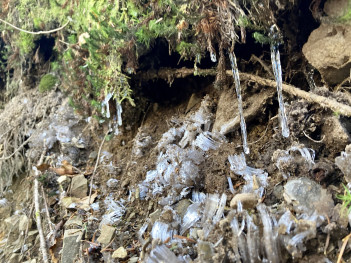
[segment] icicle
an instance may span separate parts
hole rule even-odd
[[[240,118],[241,131],[242,133],[243,147],[245,154],[249,154],[250,151],[247,144],[247,136],[246,125],[243,112],[242,102],[241,91],[239,75],[236,59],[234,53],[230,53],[229,56],[230,58],[233,75],[234,80],[236,89],[237,98],[238,102],[238,106]]]
[[[270,33],[272,38],[271,49],[271,58],[273,70],[275,77],[277,85],[278,100],[279,104],[280,112],[280,118],[282,131],[282,135],[285,137],[289,137],[289,129],[288,127],[283,98],[282,91],[282,73],[281,66],[279,48],[278,50],[277,32],[274,32],[277,30],[277,26],[273,25],[270,30],[271,31]]]

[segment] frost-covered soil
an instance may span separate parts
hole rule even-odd
[[[119,135],[104,143],[99,151],[107,126],[95,124],[74,115],[64,98],[50,93],[45,96],[58,98],[54,107],[45,109],[47,114],[28,130],[31,141],[25,150],[27,160],[35,164],[42,151],[44,137],[47,149],[45,167],[37,167],[41,172],[51,224],[50,228],[42,197],[42,215],[49,253],[54,262],[72,262],[76,259],[86,262],[196,262],[336,262],[342,245],[342,240],[349,232],[347,212],[335,195],[344,193],[342,185],[350,182],[350,149],[346,147],[349,142],[348,120],[316,105],[294,98],[286,97],[286,112],[290,137],[282,136],[274,92],[260,92],[247,88],[243,90],[243,110],[247,109],[251,101],[267,96],[264,104],[260,105],[261,113],[246,121],[249,153],[244,155],[240,127],[220,133],[219,124],[239,118],[234,89],[219,91],[206,87],[172,106],[153,103],[142,117],[142,124],[128,122],[128,111]],[[5,190],[0,203],[1,223],[1,257],[4,262],[22,262],[33,259],[41,263],[38,238],[32,208],[32,177],[26,172],[15,180],[13,185]],[[335,93],[335,99],[350,104],[342,93]],[[329,93],[325,88],[319,88],[314,92],[325,95]],[[12,103],[34,96],[29,92]],[[94,173],[92,192],[89,199],[89,183]],[[343,255],[345,260],[350,257],[348,244]],[[234,112],[228,115],[228,109]]]

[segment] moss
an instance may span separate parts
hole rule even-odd
[[[58,78],[55,76],[51,74],[45,74],[41,79],[39,86],[39,91],[42,92],[48,91],[53,89],[58,81]]]
[[[17,44],[19,48],[21,54],[24,55],[29,53],[32,52],[35,46],[34,42],[35,36],[33,35],[22,32],[20,32],[18,42],[17,40]]]

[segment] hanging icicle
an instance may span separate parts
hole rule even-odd
[[[279,44],[278,37],[279,37],[278,33],[278,29],[276,25],[273,25],[270,30],[271,42],[271,58],[273,70],[275,77],[277,85],[278,100],[279,104],[280,114],[280,120],[281,124],[282,134],[285,137],[289,137],[289,129],[288,127],[283,98],[282,91],[282,73],[281,66],[279,49],[278,48]]]
[[[246,125],[243,112],[243,106],[241,94],[241,89],[240,84],[239,73],[236,60],[235,54],[231,51],[229,54],[233,75],[233,76],[235,84],[237,97],[238,102],[238,106],[240,118],[240,123],[242,135],[243,147],[245,154],[249,154],[250,152],[247,142],[247,136]]]

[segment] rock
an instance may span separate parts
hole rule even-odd
[[[176,205],[176,208],[175,209],[178,215],[182,218],[183,218],[187,210],[187,209],[191,203],[189,199],[184,199],[180,200]]]
[[[20,254],[18,253],[13,253],[10,258],[7,262],[10,263],[16,263],[20,262]]]
[[[330,85],[335,85],[340,83],[350,75],[351,61],[351,26],[340,24],[321,24],[320,27],[312,32],[307,42],[303,47],[302,51],[309,63],[313,65],[313,67],[317,68],[325,82]]]
[[[20,216],[15,214],[16,215],[12,215],[12,216],[5,219],[4,221],[8,229],[12,229],[18,224]]]
[[[37,260],[36,259],[32,259],[24,262],[22,263],[37,263]]]
[[[159,209],[156,210],[152,213],[149,215],[149,217],[151,221],[152,225],[153,224],[158,220],[160,216],[162,211]]]
[[[283,195],[286,202],[293,205],[295,211],[305,213],[311,215],[315,212],[322,216],[328,215],[330,218],[334,206],[334,202],[331,195],[320,185],[308,178],[304,177],[292,179],[287,182],[284,187],[284,191]]]
[[[341,156],[336,157],[335,159],[335,163],[342,172],[344,175],[345,179],[349,184],[351,181],[351,144],[349,145],[347,145],[345,149],[345,152],[341,152]]]
[[[82,198],[87,196],[88,189],[87,180],[82,173],[79,175],[75,176],[72,178],[71,189],[70,191],[72,196],[79,198]]]
[[[244,209],[252,208],[256,206],[258,201],[257,196],[253,193],[238,193],[240,194],[236,194],[232,199],[230,203],[230,207],[232,208],[236,208],[239,201],[240,201]]]
[[[38,234],[38,230],[33,230],[28,232],[27,241],[28,242],[33,244]]]
[[[224,135],[234,131],[240,127],[240,118],[238,112],[238,103],[236,97],[235,91],[233,89],[229,89],[223,91],[220,96],[217,106],[216,118],[214,124],[213,128],[213,132],[218,132]],[[266,90],[263,89],[258,93],[250,96],[244,99],[244,116],[247,123],[258,115],[260,115],[262,110],[264,109],[264,105],[268,103],[269,99],[273,97],[275,93],[274,89],[270,89]]]
[[[26,231],[27,227],[30,228],[30,223],[29,218],[25,215],[21,215],[19,219],[19,229],[20,233],[22,231]]]
[[[110,178],[106,183],[107,187],[112,188],[116,188],[118,185],[118,180],[113,178]]]
[[[324,12],[327,14],[329,18],[336,19],[340,18],[345,15],[348,11],[350,7],[349,5],[350,1],[348,0],[327,0],[324,5]]]
[[[139,257],[133,256],[135,257],[131,257],[128,261],[128,263],[137,263],[139,261]]]
[[[107,245],[109,243],[110,243],[113,237],[115,232],[115,228],[107,225],[102,225],[101,229],[101,233],[98,239],[97,240],[99,243]]]
[[[321,133],[324,138],[323,142],[325,143],[327,148],[330,153],[330,155],[334,156],[338,153],[341,152],[350,141],[349,135],[347,131],[343,126],[340,121],[340,119],[335,116],[331,117],[326,118],[321,130]]]
[[[76,258],[78,258],[81,243],[82,231],[81,229],[68,229],[70,230],[65,230],[63,242],[61,261],[63,263],[71,263],[75,262]]]
[[[74,216],[65,223],[65,227],[69,227],[76,226],[74,227],[80,226],[80,228],[83,224],[82,219],[80,216]]]
[[[126,258],[128,254],[127,250],[123,247],[119,247],[117,250],[116,249],[112,255],[112,259],[113,258],[123,259]]]
[[[194,93],[193,93],[190,98],[186,109],[185,113],[187,113],[195,107],[196,105],[201,103],[201,98],[200,98]]]

